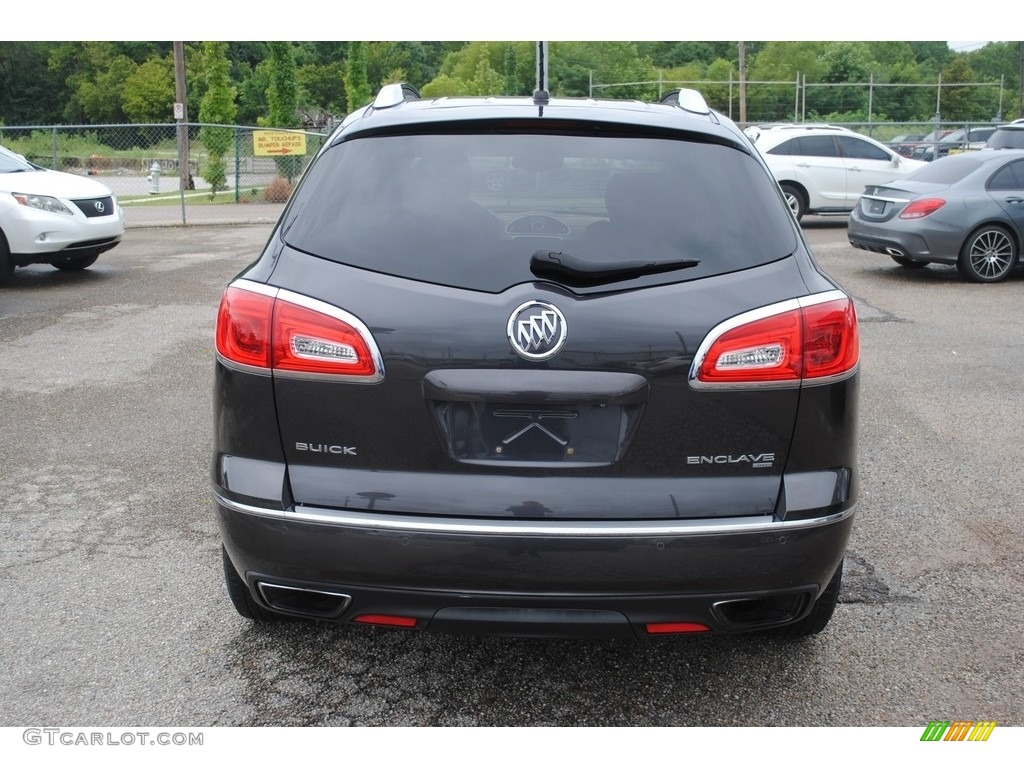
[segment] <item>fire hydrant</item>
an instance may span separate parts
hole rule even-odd
[[[158,161],[154,160],[150,167],[150,172],[147,178],[150,184],[149,194],[158,194],[160,191],[159,183],[161,171],[161,167]]]

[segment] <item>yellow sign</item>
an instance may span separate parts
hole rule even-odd
[[[279,131],[253,131],[254,151],[255,156],[275,156],[306,155],[306,135],[302,133],[294,133]]]

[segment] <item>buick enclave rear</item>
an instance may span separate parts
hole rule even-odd
[[[350,115],[311,162],[261,255],[225,289],[216,327],[214,487],[228,593],[239,613],[253,620],[300,617],[422,630],[512,635],[637,637],[667,634],[764,630],[805,636],[823,630],[836,604],[857,495],[856,436],[859,349],[852,298],[818,268],[776,183],[746,136],[693,92],[674,93],[660,103],[534,98],[421,100],[408,86],[388,86],[371,105]]]

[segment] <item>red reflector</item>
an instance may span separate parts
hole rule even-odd
[[[804,379],[822,378],[844,373],[852,369],[859,361],[859,338],[857,318],[852,300],[844,299],[809,306],[803,309],[804,340],[803,345]]]
[[[946,201],[939,198],[930,198],[912,201],[900,214],[899,218],[904,219],[913,219],[922,218],[935,212],[945,205]]]
[[[709,627],[699,623],[687,622],[668,622],[666,623],[650,623],[646,625],[646,629],[649,634],[669,634],[705,632],[710,631]]]
[[[375,625],[401,627],[416,627],[417,619],[410,617],[370,614],[354,617],[353,622]]]
[[[228,287],[224,293],[219,308],[216,327],[216,347],[219,354],[228,361],[244,365],[265,368],[270,368],[271,317],[275,300],[268,296],[235,287]]]

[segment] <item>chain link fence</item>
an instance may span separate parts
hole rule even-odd
[[[954,129],[966,125],[996,124],[1010,120],[1019,110],[1015,93],[1006,89],[1004,81],[956,83],[944,82],[909,84],[875,82],[815,83],[799,75],[789,81],[746,81],[745,86],[745,114],[741,116],[739,80],[673,80],[660,75],[659,79],[618,83],[590,83],[591,97],[613,96],[625,86],[649,91],[652,99],[679,87],[696,89],[702,93],[710,106],[744,126],[784,122],[828,122],[845,126],[884,141],[903,133],[926,133],[938,129]],[[908,120],[908,115],[932,115],[928,120]]]
[[[109,187],[124,209],[127,226],[184,225],[194,223],[243,223],[276,219],[300,174],[330,134],[297,130],[184,123],[74,126],[0,126],[0,144],[45,168],[92,177]]]

